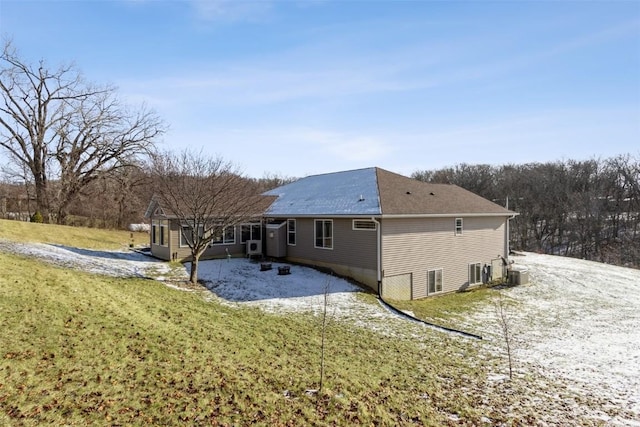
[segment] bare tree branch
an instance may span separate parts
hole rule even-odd
[[[266,207],[267,198],[258,195],[255,183],[242,175],[234,165],[219,158],[209,158],[202,153],[185,150],[178,154],[168,152],[155,155],[150,170],[153,181],[154,198],[165,211],[167,216],[178,219],[183,227],[188,230],[183,236],[191,251],[191,282],[197,282],[197,265],[200,257],[210,244],[224,233],[226,228],[235,226],[259,217]]]
[[[116,96],[116,89],[111,86],[95,86],[85,83],[80,73],[71,65],[59,67],[56,71],[50,71],[42,60],[36,68],[22,61],[8,41],[0,55],[0,147],[4,148],[13,159],[29,168],[34,180],[37,207],[44,215],[53,214],[59,223],[64,223],[67,215],[67,209],[83,188],[96,179],[101,173],[138,162],[141,157],[153,150],[155,139],[163,134],[166,127],[156,114],[144,107],[138,110],[131,110],[120,103]],[[52,189],[50,182],[57,183]]]

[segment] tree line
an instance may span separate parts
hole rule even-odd
[[[411,177],[424,181],[455,184],[515,211],[520,214],[510,221],[511,247],[515,249],[567,256],[640,268],[640,157],[629,154],[608,158],[579,161],[573,160],[515,165],[511,164],[499,166],[462,164],[437,170],[416,171]]]
[[[158,166],[169,161],[172,153],[159,153],[156,145],[168,127],[154,111],[143,106],[129,106],[120,100],[116,88],[87,82],[75,67],[63,65],[51,70],[43,60],[34,65],[22,59],[8,40],[0,53],[0,147],[8,156],[8,162],[0,165],[0,215],[7,217],[23,215],[25,211],[34,218],[61,224],[84,225],[108,228],[125,228],[128,224],[141,222],[144,213],[157,187]],[[640,267],[640,159],[627,153],[614,158],[498,166],[462,164],[434,171],[416,171],[412,177],[424,181],[455,184],[520,213],[511,222],[511,248],[562,255]],[[212,169],[218,176],[234,173],[257,194],[293,180],[289,177],[266,175],[260,179],[247,178],[218,159],[219,168]],[[198,172],[182,165],[197,176]]]

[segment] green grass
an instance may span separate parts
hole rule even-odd
[[[0,239],[7,239],[22,242],[30,242],[51,243],[90,249],[122,249],[127,247],[133,242],[135,246],[149,245],[149,233],[137,232],[133,233],[121,230],[106,230],[82,227],[62,226],[0,219]]]
[[[498,385],[487,383],[487,375],[498,361],[483,350],[480,342],[427,329],[411,337],[400,333],[395,336],[384,335],[334,319],[327,328],[326,376],[321,396],[306,392],[319,386],[321,324],[319,318],[310,314],[274,315],[252,308],[232,308],[205,297],[207,291],[180,291],[151,280],[109,278],[61,268],[27,258],[0,253],[0,425],[248,425],[426,425],[481,425],[485,416],[499,424],[519,425],[536,422],[540,399],[532,410],[518,404],[528,392],[526,384],[509,383],[509,393]],[[23,224],[8,231],[3,221],[0,238],[37,240],[37,235],[62,244],[86,247],[91,242],[105,241],[107,245],[116,244],[122,236],[110,237],[100,230],[76,230],[49,225]],[[376,304],[374,297],[363,293],[361,302]],[[430,307],[447,306],[444,296]]]
[[[475,305],[487,303],[496,296],[496,292],[489,287],[479,287],[468,291],[451,293],[443,295],[419,300],[407,301],[389,300],[390,304],[399,309],[405,311],[411,311],[415,317],[444,326],[455,328],[460,324],[464,317]]]
[[[370,332],[334,322],[328,331],[326,390],[320,405],[304,391],[318,387],[320,326],[317,318],[309,315],[272,316],[255,309],[235,309],[204,301],[199,293],[176,291],[152,281],[112,279],[62,269],[10,255],[3,255],[1,263],[4,273],[0,283],[0,424],[62,424],[81,425],[94,423],[170,425],[185,422],[205,421],[231,425],[254,422],[272,425],[349,423],[368,425],[377,421],[388,425],[415,422],[425,425],[439,425],[446,420],[445,414],[464,412],[475,420],[474,399],[461,391],[462,377],[471,375],[481,388],[482,375],[460,356],[450,355],[445,365],[433,370],[446,346],[469,355],[464,343],[433,333],[434,347],[428,351],[409,340],[397,340],[392,343]],[[432,405],[419,397],[428,392]]]

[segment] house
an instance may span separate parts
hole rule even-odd
[[[251,246],[257,254],[261,254],[263,226],[262,214],[269,205],[274,201],[274,197],[268,196],[255,196],[245,204],[251,211],[241,216],[247,219],[234,226],[230,226],[216,229],[214,238],[201,256],[201,259],[209,259],[230,256],[243,256]],[[160,259],[185,262],[191,260],[191,249],[186,241],[191,231],[191,224],[185,223],[184,216],[177,215],[153,197],[145,214],[145,218],[150,220],[150,249],[153,256]]]
[[[256,253],[289,262],[327,268],[342,276],[349,277],[372,288],[388,299],[415,299],[468,288],[503,273],[503,266],[508,254],[508,221],[516,213],[454,185],[424,183],[376,167],[310,176],[263,193],[262,216],[252,221],[225,229],[203,255],[203,259],[229,255]],[[182,237],[184,225],[153,201],[145,215],[151,219],[151,250],[153,255],[162,259],[186,260],[190,253]]]
[[[263,194],[277,197],[264,214],[266,222],[266,254],[293,262],[328,268],[343,276],[350,277],[369,286],[388,299],[416,299],[436,294],[466,289],[503,273],[502,269],[508,254],[508,221],[516,213],[454,185],[424,183],[378,168],[368,168],[349,171],[310,176],[269,191]]]

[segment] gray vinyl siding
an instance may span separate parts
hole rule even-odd
[[[160,227],[153,222],[156,221],[166,220],[163,218],[152,217],[151,220],[150,240],[150,247],[152,255],[157,258],[164,260],[170,260],[171,256],[170,242],[170,231],[168,226],[167,229],[167,242],[165,245],[155,244],[154,245],[153,240],[154,226],[156,226],[157,240],[159,240]]]
[[[352,219],[333,219],[333,249],[315,248],[314,218],[297,218],[296,246],[287,246],[287,256],[307,260],[341,264],[368,269],[376,269],[376,257],[377,251],[376,246],[377,232],[370,230],[352,230]]]
[[[168,246],[164,246],[158,245],[151,243],[151,252],[153,256],[162,260],[170,260],[171,255],[170,254],[170,250]]]
[[[181,262],[191,260],[191,251],[188,246],[180,247],[180,229],[179,221],[175,220],[169,220],[168,231],[168,244],[165,246],[155,245],[151,245],[152,254],[159,259],[168,260],[172,259],[173,254],[177,255],[176,259]],[[239,243],[241,238],[239,228],[236,227],[236,244],[215,245],[206,249],[200,259],[208,259],[225,257],[228,249],[230,255],[235,256],[245,255],[246,244]]]
[[[326,218],[296,218],[296,245],[287,246],[287,259],[297,262],[331,268],[337,273],[356,279],[374,288],[377,286],[376,280],[377,258],[377,232],[373,230],[352,230],[352,218],[328,218],[333,220],[333,249],[315,248],[315,238],[314,219],[328,219]]]
[[[455,217],[437,218],[382,219],[382,267],[384,278],[404,274],[412,274],[412,298],[416,299],[428,296],[427,287],[427,270],[443,269],[443,293],[464,289],[469,286],[468,275],[468,264],[473,263],[491,264],[491,260],[505,255],[505,227],[506,217],[463,217],[463,235],[455,235]]]

